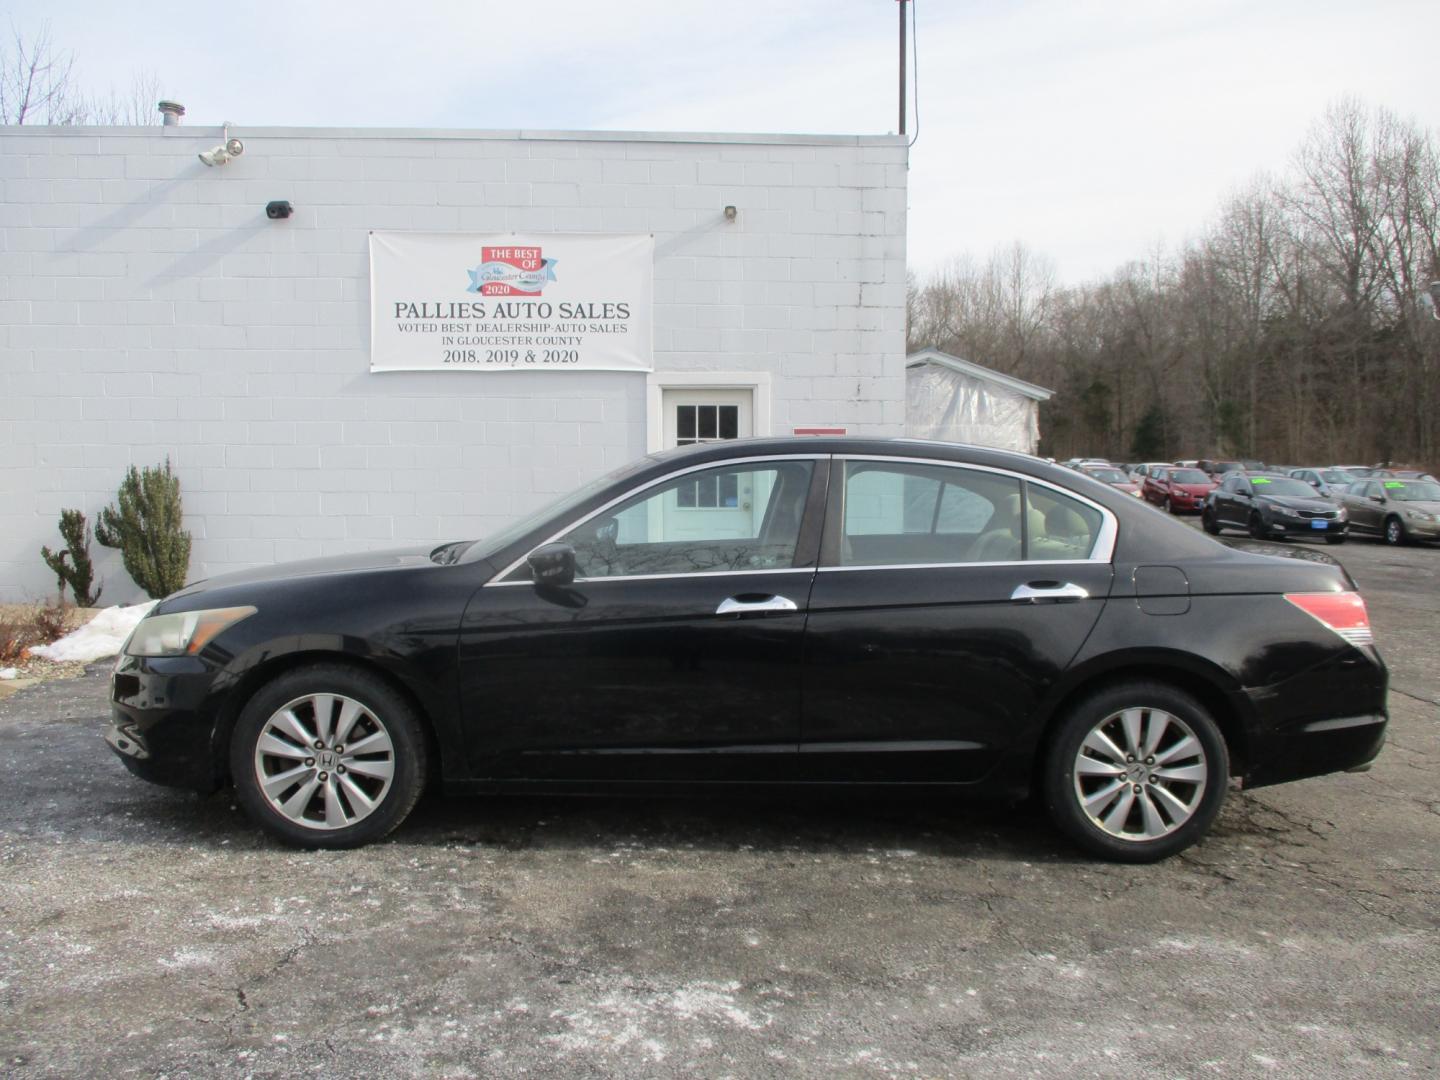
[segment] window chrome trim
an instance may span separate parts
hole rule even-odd
[[[502,580],[525,562],[531,552],[544,545],[555,542],[566,533],[585,524],[615,506],[656,486],[691,473],[730,466],[764,462],[803,461],[816,462],[831,459],[830,453],[806,453],[798,454],[759,455],[705,462],[668,473],[637,487],[632,488],[580,518],[566,525],[505,567],[481,588],[498,587],[504,585],[533,585],[533,581],[525,580],[510,582]],[[575,582],[591,582],[625,580],[647,580],[682,577],[709,577],[726,575],[795,572],[813,573],[816,568],[812,566],[730,571],[705,571],[685,573],[645,575],[620,575],[591,578],[577,577]]]
[[[1088,566],[1107,565],[1107,561],[1096,559],[1072,559],[1068,560],[1026,560],[967,562],[917,563],[820,566],[817,572],[890,571],[894,570],[986,568],[1026,566],[1033,567],[1058,566]]]
[[[945,467],[994,474],[1016,479],[1023,483],[1039,485],[1090,507],[1102,514],[1102,524],[1088,556],[1082,559],[1058,560],[1014,560],[998,562],[962,562],[898,564],[887,564],[883,566],[821,566],[820,570],[891,569],[909,568],[913,569],[964,566],[1035,565],[1091,564],[1112,562],[1118,537],[1118,520],[1112,511],[1084,495],[1056,483],[1009,469],[940,459],[878,454],[855,454],[837,453],[832,458],[837,462],[870,461]],[[846,478],[843,470],[839,481],[844,484]]]
[[[652,574],[620,575],[597,577],[576,577],[574,584],[597,584],[609,582],[663,580],[681,578],[712,578],[804,573],[813,575],[817,570],[816,566],[803,567],[761,568],[749,570],[700,571]],[[497,581],[492,579],[481,588],[499,587],[532,586],[536,583],[530,580]]]

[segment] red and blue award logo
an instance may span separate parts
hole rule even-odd
[[[468,271],[470,282],[466,291],[488,296],[536,296],[541,294],[546,284],[557,279],[553,268],[559,260],[543,258],[541,247],[482,247],[482,264]]]

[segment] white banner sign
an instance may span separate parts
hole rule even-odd
[[[523,234],[481,235],[371,232],[371,371],[420,370],[504,371],[509,370],[653,370],[652,345],[653,237],[646,235],[589,235]]]

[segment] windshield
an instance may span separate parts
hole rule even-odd
[[[1119,469],[1092,468],[1085,470],[1091,476],[1106,483],[1129,483],[1128,478]]]
[[[1321,472],[1321,479],[1328,484],[1348,484],[1354,482],[1355,477],[1351,474],[1339,469],[1329,469]]]
[[[1440,483],[1425,481],[1384,481],[1385,493],[1389,498],[1404,502],[1434,501],[1440,503]]]
[[[1250,478],[1254,490],[1257,495],[1283,496],[1292,497],[1315,497],[1314,489],[1304,482],[1292,478],[1256,476]]]
[[[1214,472],[1218,474],[1222,474],[1241,469],[1242,463],[1235,461],[1220,461],[1215,463]]]
[[[1172,482],[1183,484],[1202,484],[1209,483],[1209,478],[1202,470],[1187,468],[1170,470],[1169,477]]]
[[[535,510],[497,532],[488,535],[472,543],[458,561],[466,563],[477,561],[510,545],[551,518],[560,516],[583,503],[605,487],[653,463],[652,458],[641,458],[612,471],[572,491],[543,504]]]

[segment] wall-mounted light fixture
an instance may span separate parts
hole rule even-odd
[[[266,204],[265,211],[268,218],[273,219],[287,219],[293,214],[293,206],[288,200],[275,200]]]
[[[737,219],[738,213],[737,208],[733,205],[726,205],[723,211],[724,217],[727,222],[733,222]]]
[[[221,144],[198,154],[199,160],[207,166],[217,166],[224,165],[232,159],[242,155],[244,151],[244,144],[240,139],[228,137],[228,122],[223,129],[223,140]]]

